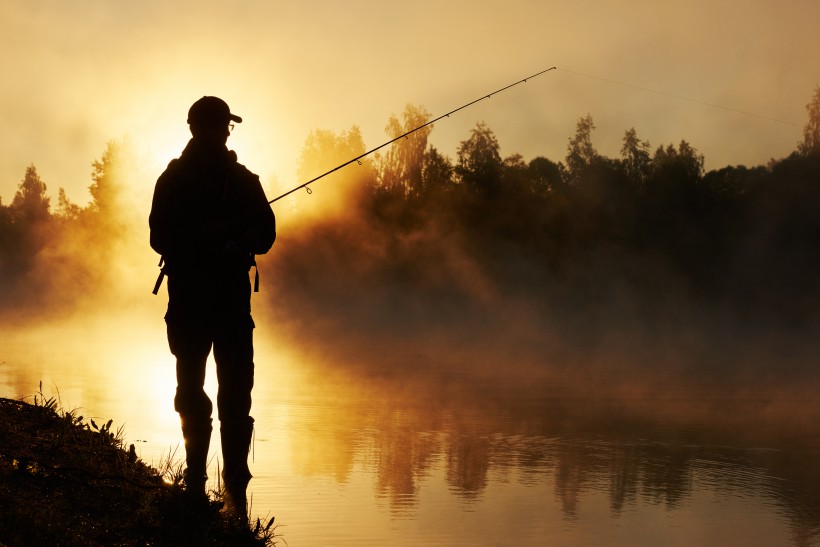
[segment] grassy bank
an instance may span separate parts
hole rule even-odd
[[[54,399],[37,397],[34,404],[0,397],[0,545],[13,546],[46,545],[175,545],[216,545],[263,546],[274,545],[273,520],[252,520],[250,526],[229,518],[222,512],[218,494],[208,501],[188,497],[180,486],[180,469],[169,461],[158,469],[147,465],[136,456],[133,445],[125,448],[121,430],[111,431],[112,422],[101,424],[72,412],[62,411]]]

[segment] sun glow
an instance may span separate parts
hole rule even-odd
[[[165,120],[158,124],[155,128],[147,129],[136,139],[140,155],[145,158],[147,168],[158,176],[171,160],[178,157],[191,137],[184,119],[180,124],[175,120]]]
[[[259,129],[259,124],[242,123],[236,125],[226,144],[229,149],[236,152],[238,161],[259,176],[267,193],[277,192],[280,186],[288,186],[282,180],[293,183],[295,158],[287,158],[287,152],[280,147],[280,136],[272,131],[267,133]],[[144,170],[154,177],[158,177],[172,160],[179,157],[191,137],[188,127],[184,122],[184,111],[183,122],[176,120],[163,123],[155,129],[146,132],[135,139],[140,157],[144,159]],[[152,190],[154,185],[146,183]]]

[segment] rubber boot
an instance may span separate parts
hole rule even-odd
[[[248,456],[253,433],[253,418],[249,417],[245,421],[223,423],[220,428],[224,466],[222,475],[224,480],[226,510],[235,517],[244,522],[248,522],[247,503],[247,487],[252,476],[248,466]]]
[[[207,497],[205,486],[207,479],[207,458],[212,430],[212,422],[210,418],[205,421],[182,420],[182,428],[186,453],[186,469],[183,477],[185,490],[190,494],[197,497]]]

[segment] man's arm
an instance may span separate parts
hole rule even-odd
[[[257,176],[247,171],[246,185],[247,199],[244,218],[236,220],[237,243],[245,250],[253,254],[265,254],[270,250],[276,238],[276,223],[275,216]]]
[[[173,243],[171,215],[172,205],[168,189],[167,170],[158,180],[156,184],[152,200],[152,205],[149,217],[150,239],[150,245],[157,253],[164,256],[172,251]]]
[[[203,217],[203,213],[190,203],[191,196],[186,196],[183,192],[185,184],[184,173],[180,172],[177,165],[172,161],[168,168],[159,178],[155,187],[149,220],[151,248],[166,258],[184,258],[202,253],[216,246],[215,240],[224,232],[224,221],[221,227],[212,225],[217,221],[208,222]]]

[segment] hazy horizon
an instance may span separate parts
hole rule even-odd
[[[520,153],[528,160],[540,155],[562,161],[577,118],[590,113],[596,120],[595,144],[604,155],[616,156],[624,131],[632,127],[655,147],[686,139],[705,155],[709,170],[731,164],[759,165],[788,154],[800,139],[806,104],[820,78],[815,64],[820,50],[812,24],[820,15],[820,5],[804,0],[784,6],[774,2],[692,2],[674,7],[646,1],[600,2],[595,8],[566,1],[545,5],[520,0],[499,7],[488,2],[416,3],[397,5],[369,2],[340,5],[328,2],[293,5],[277,2],[247,2],[238,7],[216,3],[142,3],[139,8],[100,2],[72,4],[15,1],[4,3],[2,23],[3,70],[12,76],[0,106],[10,128],[0,163],[0,197],[9,204],[27,166],[33,163],[53,194],[62,186],[71,200],[84,205],[89,199],[90,163],[100,156],[109,140],[129,139],[140,150],[148,172],[158,174],[170,158],[176,157],[188,138],[185,114],[192,101],[205,94],[221,95],[244,120],[229,141],[243,162],[267,183],[295,186],[297,156],[311,130],[344,131],[359,125],[368,148],[383,143],[385,121],[412,102],[438,115],[495,89],[555,64],[559,69],[439,123],[430,142],[451,157],[477,121],[485,121],[498,135],[502,154]],[[569,70],[789,122],[785,124],[578,75]],[[150,191],[154,176],[143,182]]]

